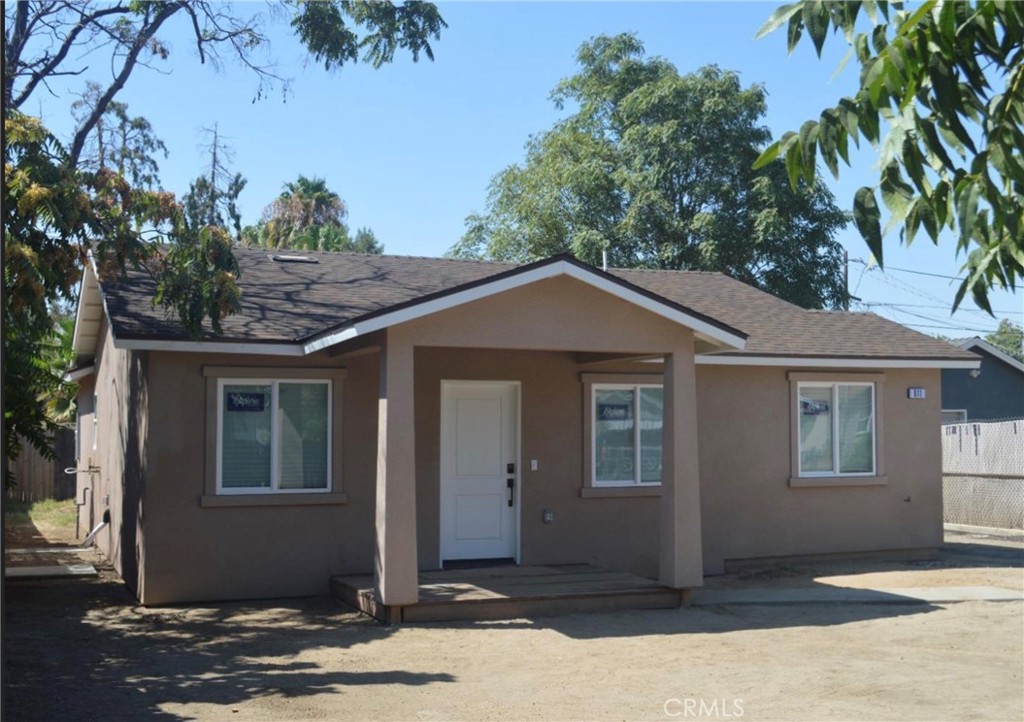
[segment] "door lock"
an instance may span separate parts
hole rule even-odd
[[[514,505],[514,490],[515,482],[514,478],[507,478],[507,486],[509,491],[508,506],[511,507]]]

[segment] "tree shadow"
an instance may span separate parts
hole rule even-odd
[[[387,638],[396,631],[355,614],[331,599],[321,598],[151,609],[141,607],[107,566],[100,580],[45,580],[6,583],[6,637],[5,720],[72,719],[186,719],[173,711],[176,705],[208,704],[223,707],[224,716],[231,716],[231,707],[261,697],[301,698],[322,693],[343,693],[346,687],[369,685],[426,685],[456,681],[452,674],[398,669],[365,671],[344,668],[346,650]],[[305,652],[329,653],[333,663],[330,669],[303,656]]]

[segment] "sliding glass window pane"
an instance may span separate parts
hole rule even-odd
[[[271,484],[271,423],[272,389],[271,385],[224,385],[222,400],[222,455],[221,482],[223,488],[269,488]]]
[[[866,386],[839,385],[838,390],[838,410],[839,473],[870,473],[874,472],[873,453],[873,410],[872,387]]]
[[[640,388],[640,397],[641,480],[641,482],[660,482],[662,477],[663,388]]]
[[[635,481],[634,391],[624,389],[596,389],[594,393],[594,422],[595,480],[599,482]]]
[[[832,413],[832,387],[810,387],[802,386],[799,390],[800,464],[801,473],[830,472],[834,470],[833,457]]]
[[[280,489],[326,489],[328,480],[327,456],[328,444],[328,385],[323,383],[280,383],[279,387],[280,471]]]

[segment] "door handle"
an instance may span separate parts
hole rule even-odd
[[[514,505],[514,490],[515,482],[514,478],[507,478],[507,486],[509,491],[508,506],[511,507]]]

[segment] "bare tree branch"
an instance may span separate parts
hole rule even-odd
[[[98,100],[96,105],[76,132],[69,153],[70,166],[76,166],[87,137],[107,108],[112,99],[122,88],[133,70],[139,55],[164,22],[184,7],[183,1],[164,6],[152,19],[147,18],[134,39],[126,56],[123,66],[113,82]]]
[[[77,38],[82,32],[104,17],[115,14],[123,14],[130,11],[127,7],[118,5],[113,7],[105,8],[85,16],[74,26],[64,39],[59,50],[46,65],[31,74],[32,76],[15,100],[11,101],[10,107],[17,109],[28,99],[36,87],[44,78],[54,75],[54,71],[65,58],[74,45]],[[20,59],[20,49],[19,56],[14,58],[15,64],[8,62],[8,81],[9,86],[7,95],[8,99],[13,87],[14,78],[17,73],[17,63]],[[27,7],[28,3],[24,0],[20,0],[18,9],[20,13],[22,6]]]

